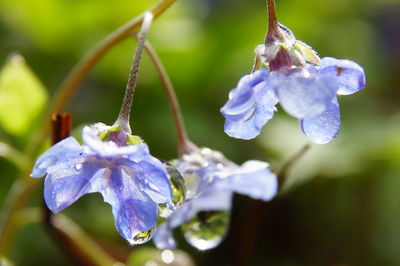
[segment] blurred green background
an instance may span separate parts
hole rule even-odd
[[[297,38],[311,45],[320,55],[354,60],[364,67],[367,77],[367,88],[354,95],[340,98],[342,127],[336,141],[327,145],[313,145],[310,151],[293,167],[283,191],[278,198],[267,204],[262,204],[241,196],[235,197],[230,232],[225,242],[215,250],[204,252],[196,251],[184,242],[180,232],[176,232],[180,248],[188,252],[199,265],[266,265],[289,266],[327,265],[400,266],[400,79],[400,0],[343,0],[329,1],[307,0],[277,0],[278,19],[293,31]],[[218,109],[226,102],[229,90],[235,86],[239,78],[251,70],[255,46],[263,42],[267,18],[264,0],[181,0],[154,22],[149,38],[158,52],[175,86],[190,137],[196,144],[219,150],[238,164],[250,159],[258,159],[270,162],[272,169],[277,169],[307,142],[296,119],[285,114],[281,109],[263,129],[262,134],[255,140],[245,141],[229,138],[223,131],[224,120]],[[3,65],[11,53],[20,53],[51,95],[75,63],[92,47],[107,34],[154,4],[156,0],[79,0],[0,0],[0,64]],[[136,42],[128,39],[110,51],[85,80],[64,111],[72,112],[75,126],[96,122],[112,124],[117,116]],[[167,103],[159,80],[148,58],[144,57],[134,101],[132,117],[133,131],[147,141],[154,156],[169,160],[176,157],[175,134]],[[103,203],[100,195],[87,195],[64,212],[79,224],[115,256],[122,259],[140,247],[130,247],[116,232],[109,206]],[[41,224],[33,223],[20,228],[9,257],[17,265],[74,265],[52,240]],[[13,182],[19,177],[18,170],[6,160],[0,158],[0,202],[2,206]],[[16,134],[0,129],[0,140],[11,144],[22,150],[31,137],[29,130]],[[33,206],[41,205],[42,191],[38,189],[28,203]]]

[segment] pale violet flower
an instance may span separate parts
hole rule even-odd
[[[252,139],[259,135],[262,127],[270,120],[276,110],[275,105],[279,102],[284,110],[289,114],[300,119],[301,127],[306,136],[316,143],[323,144],[332,141],[336,136],[340,128],[340,115],[337,95],[346,95],[354,93],[365,87],[365,75],[363,69],[353,61],[327,57],[321,59],[319,65],[306,64],[301,67],[286,68],[278,71],[270,71],[263,68],[241,78],[237,87],[230,92],[228,102],[220,109],[226,119],[225,124],[225,132],[230,136],[243,139]]]
[[[158,204],[165,204],[172,207],[172,193],[167,173],[162,163],[151,155],[146,144],[126,145],[128,137],[125,133],[113,131],[109,139],[116,139],[112,141],[99,139],[98,132],[94,128],[84,127],[82,135],[83,139],[83,145],[79,144],[75,138],[69,137],[59,142],[50,148],[38,158],[30,176],[38,178],[46,174],[44,186],[44,199],[49,209],[54,213],[58,213],[76,201],[86,193],[100,192],[105,201],[111,205],[116,227],[121,236],[133,244],[139,244],[145,242],[151,238],[157,220]]]
[[[242,139],[252,139],[259,135],[262,127],[273,117],[278,102],[287,113],[299,119],[304,134],[313,141],[320,144],[328,143],[335,138],[340,128],[340,114],[337,96],[355,93],[365,87],[365,76],[363,68],[353,61],[327,57],[320,59],[315,51],[305,43],[296,39],[292,31],[276,21],[270,25],[264,44],[258,46],[256,50],[256,58],[252,73],[241,78],[236,88],[231,90],[227,103],[221,108],[221,112],[225,118],[224,130],[229,136]]]
[[[260,161],[249,161],[239,166],[228,160],[220,153],[207,148],[203,148],[189,154],[185,155],[177,161],[176,167],[182,174],[185,180],[187,187],[187,194],[186,201],[169,216],[167,220],[159,226],[153,239],[156,246],[161,249],[170,249],[176,247],[176,243],[172,235],[174,228],[181,226],[187,241],[192,245],[199,249],[203,250],[213,248],[219,244],[224,238],[229,222],[229,214],[233,193],[239,193],[257,199],[267,201],[271,200],[276,194],[278,190],[278,183],[276,175],[271,172],[268,168],[268,164]]]

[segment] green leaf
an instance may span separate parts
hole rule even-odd
[[[4,130],[13,135],[20,136],[25,134],[30,128],[32,124],[38,116],[47,100],[47,95],[46,90],[39,80],[26,64],[24,59],[19,55],[13,55],[8,60],[0,73],[0,125]]]

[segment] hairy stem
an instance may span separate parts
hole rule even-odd
[[[156,69],[162,83],[164,89],[167,95],[168,103],[169,103],[172,114],[174,120],[177,138],[178,152],[180,156],[187,153],[191,153],[195,148],[194,144],[188,139],[186,130],[184,122],[177,97],[174,88],[168,75],[159,57],[156,52],[153,48],[150,42],[147,41],[144,46],[145,49]]]
[[[153,18],[152,12],[145,12],[142,26],[138,36],[138,42],[134,56],[133,63],[132,63],[123,101],[118,118],[114,125],[118,125],[121,126],[122,130],[131,135],[131,131],[129,121],[132,104],[133,96],[137,81],[137,77],[144,47],[146,40],[148,31],[149,31]]]
[[[279,30],[279,24],[277,18],[276,11],[275,0],[266,0],[266,2],[268,10],[268,31],[265,38],[265,44],[272,42],[277,39],[281,39],[281,34]]]

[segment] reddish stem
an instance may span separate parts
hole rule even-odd
[[[283,37],[282,36],[279,30],[279,24],[277,19],[276,12],[275,0],[267,0],[268,18],[268,31],[265,38],[265,44],[275,41],[276,39],[280,39]]]

